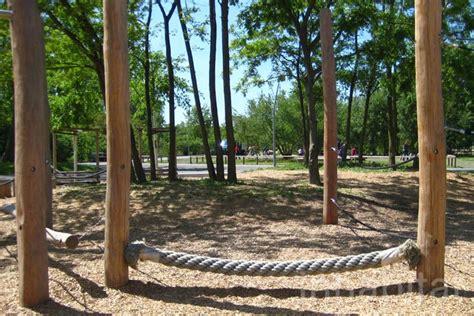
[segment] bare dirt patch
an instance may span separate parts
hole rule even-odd
[[[400,313],[407,312],[474,313],[474,201],[474,176],[449,174],[448,179],[446,274],[447,287],[429,295],[421,295],[414,281],[415,273],[402,264],[365,271],[305,277],[248,277],[226,276],[170,268],[152,263],[141,263],[138,270],[131,270],[129,284],[120,290],[106,289],[103,284],[103,224],[99,222],[104,213],[105,185],[98,185],[57,188],[54,193],[55,229],[77,233],[88,232],[78,249],[74,251],[50,247],[50,302],[32,309],[41,313],[285,313]],[[242,174],[238,185],[233,186],[202,181],[181,181],[172,185],[164,183],[132,187],[130,214],[130,240],[144,240],[154,246],[204,255],[257,260],[285,260],[318,258],[354,254],[382,249],[400,244],[404,240],[366,229],[341,213],[340,225],[321,226],[322,189],[306,184],[306,172],[261,170]],[[418,181],[416,173],[358,173],[340,171],[339,202],[357,218],[384,231],[416,238]],[[15,222],[8,215],[0,215],[0,280],[2,284],[0,307],[1,313],[29,313],[33,310],[18,307]],[[13,200],[0,200],[0,205]]]

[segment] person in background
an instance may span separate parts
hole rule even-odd
[[[353,146],[351,149],[351,156],[356,156],[358,155],[358,151],[356,146]]]
[[[410,152],[409,145],[408,141],[406,141],[403,146],[402,151],[402,161],[405,161],[409,159]]]
[[[345,161],[347,157],[347,151],[345,150],[346,146],[345,142],[344,144],[343,142],[340,147],[339,154],[341,157],[343,161]]]

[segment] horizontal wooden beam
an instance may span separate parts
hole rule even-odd
[[[62,128],[53,130],[54,133],[70,133],[91,132],[105,132],[105,129],[97,128],[79,127],[75,128]]]
[[[152,128],[152,133],[165,133],[170,131],[169,127],[166,127],[162,128]]]

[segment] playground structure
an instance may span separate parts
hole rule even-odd
[[[153,135],[159,134],[158,135],[154,140],[154,144],[153,142],[155,153],[156,158],[156,163],[158,163],[158,157],[162,158],[158,151],[159,145],[159,135],[163,133],[169,133],[170,130],[169,127],[156,127],[151,129],[152,136]],[[138,131],[138,150],[139,156],[142,162],[145,162],[150,160],[150,156],[144,156],[143,153],[143,148],[142,139],[143,129],[139,128]]]
[[[137,244],[129,244],[129,233],[130,148],[130,128],[128,68],[127,21],[127,0],[104,0],[104,50],[107,115],[107,174],[105,252],[105,285],[112,288],[119,288],[128,282],[128,264],[135,265],[137,259],[148,259],[186,267],[200,267],[206,271],[262,271],[269,274],[286,271],[290,274],[305,271],[311,273],[321,269],[329,262],[336,270],[345,271],[361,262],[363,267],[374,267],[397,261],[404,251],[399,247],[368,254],[333,259],[328,261],[280,262],[275,263],[232,261],[156,250]],[[47,102],[44,44],[41,18],[35,0],[10,0],[10,11],[0,11],[0,18],[10,19],[15,87],[16,148],[15,177],[19,286],[20,305],[29,306],[46,301],[49,297],[46,234],[47,214],[51,207],[51,178],[48,129],[49,113]],[[415,0],[416,78],[419,153],[420,163],[418,227],[417,245],[420,251],[420,260],[417,266],[417,277],[427,289],[441,285],[444,278],[446,175],[440,59],[441,1]],[[337,157],[332,149],[335,145],[335,106],[336,102],[334,65],[329,10],[322,10],[321,15],[325,117],[325,138],[324,142],[325,162],[324,220],[325,224],[337,224],[337,210],[331,200],[336,198],[337,172]],[[138,247],[133,256],[129,253],[134,247]]]
[[[52,133],[52,165],[54,177],[54,186],[57,182],[62,183],[66,183],[79,181],[82,182],[91,182],[89,181],[99,182],[101,171],[99,165],[99,140],[100,130],[96,128],[69,128],[67,129],[54,130]],[[83,132],[93,132],[95,135],[95,173],[91,174],[90,172],[82,172],[78,171],[78,135]],[[73,172],[63,172],[58,170],[57,147],[57,134],[72,135],[73,153]]]

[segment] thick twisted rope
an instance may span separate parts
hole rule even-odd
[[[125,252],[126,260],[129,266],[136,268],[139,260],[144,261],[148,260],[170,266],[187,269],[198,270],[204,272],[222,273],[228,275],[263,276],[296,276],[322,274],[359,270],[380,267],[402,261],[406,260],[412,269],[418,264],[419,258],[419,250],[415,242],[408,240],[403,244],[390,249],[363,254],[325,259],[290,261],[278,261],[272,262],[260,261],[230,260],[157,249],[151,247],[146,245],[142,242],[134,242],[128,245]]]

